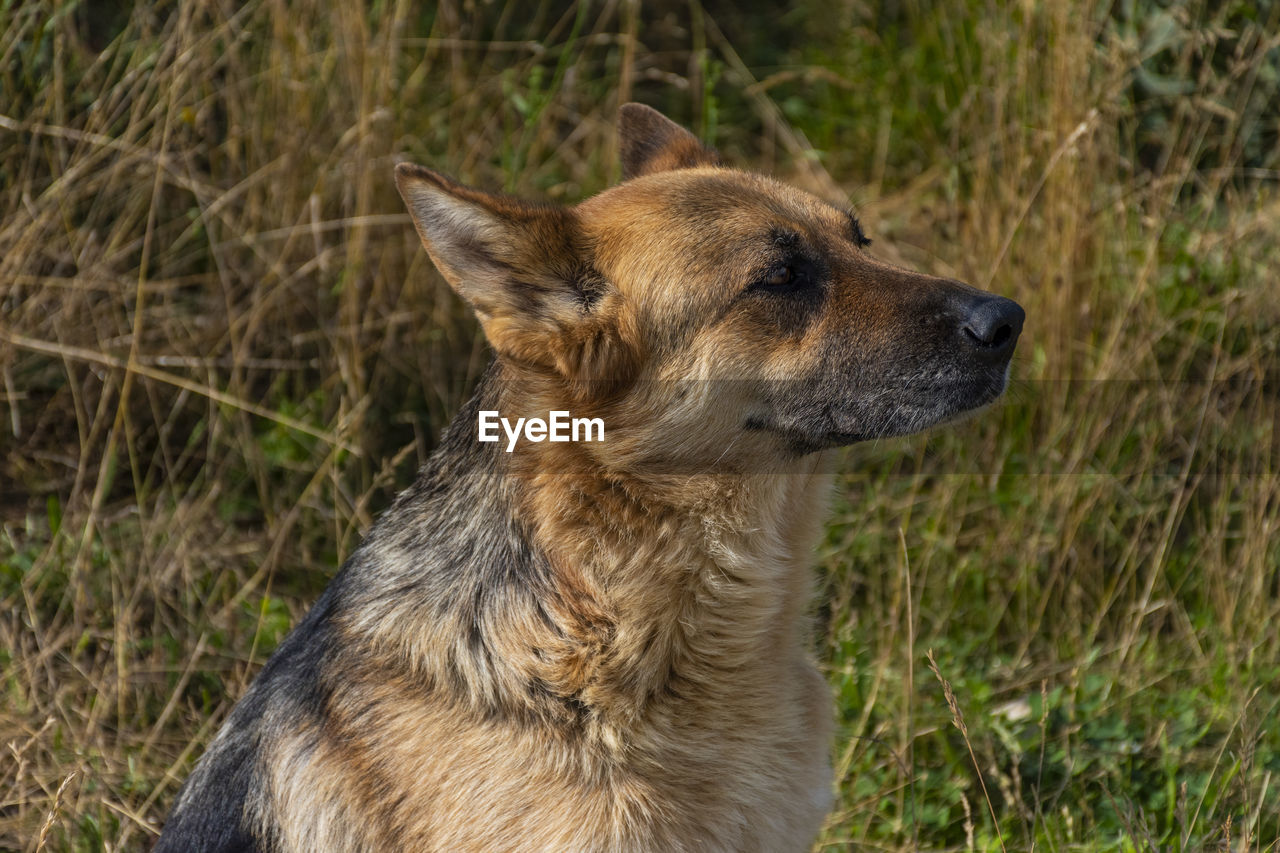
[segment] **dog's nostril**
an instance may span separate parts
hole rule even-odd
[[[1020,332],[1024,316],[1022,309],[1015,302],[999,297],[993,297],[983,301],[971,310],[962,327],[965,334],[972,344],[981,349],[996,351],[1002,351],[1010,347]]]
[[[972,330],[966,327],[965,331],[973,338],[976,344],[983,347],[998,348],[1004,345],[1012,336],[1012,331],[1010,326],[1006,324],[998,327],[988,340],[981,337]]]

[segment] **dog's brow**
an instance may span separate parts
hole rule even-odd
[[[800,237],[795,231],[785,228],[778,227],[772,230],[770,236],[773,243],[780,248],[787,250],[793,250],[797,248],[800,242]]]
[[[872,241],[865,235],[860,222],[856,214],[851,209],[845,208],[843,212],[848,222],[850,238],[857,245],[861,248],[869,245]]]

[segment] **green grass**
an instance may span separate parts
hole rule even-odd
[[[181,781],[249,680],[430,449],[488,358],[472,320],[426,260],[390,181],[401,155],[491,188],[572,203],[617,179],[613,118],[625,99],[648,102],[695,129],[734,162],[855,203],[881,257],[1016,297],[1029,312],[1007,401],[970,423],[927,437],[851,448],[820,554],[819,651],[837,699],[839,796],[819,850],[1280,850],[1280,290],[1280,156],[1280,7],[1241,2],[1001,3],[797,3],[767,17],[743,19],[717,4],[291,4],[0,3],[0,745],[0,850],[145,850]]]

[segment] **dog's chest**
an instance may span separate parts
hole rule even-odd
[[[703,732],[698,725],[672,727],[666,736],[672,739],[659,756],[648,795],[663,802],[663,808],[679,818],[679,839],[701,838],[704,847],[690,845],[688,849],[782,851],[807,849],[831,805],[829,695],[825,682],[812,666],[798,660],[789,672],[776,674],[772,686],[755,695],[744,686],[743,703],[760,702],[754,709],[723,709],[716,727]]]
[[[683,718],[679,705],[629,732],[627,741],[603,753],[599,744],[553,744],[536,735],[517,735],[500,748],[505,756],[477,775],[464,774],[475,786],[468,791],[456,785],[461,774],[451,769],[445,811],[474,809],[477,803],[489,803],[483,813],[524,816],[507,837],[484,824],[428,848],[441,851],[496,850],[495,838],[519,839],[512,850],[601,851],[708,851],[778,853],[807,850],[831,804],[829,697],[823,678],[809,664],[797,661],[795,670],[777,676],[771,686],[744,687],[745,698],[762,701],[747,711],[725,707],[700,719]],[[439,815],[443,803],[438,792],[414,812]]]
[[[544,730],[505,723],[481,724],[427,705],[409,714],[403,702],[363,733],[341,743],[299,743],[274,757],[271,787],[278,814],[293,816],[280,828],[284,850],[336,849],[359,850],[408,849],[457,853],[472,851],[760,851],[764,853],[808,849],[830,804],[828,693],[823,679],[812,666],[798,659],[787,671],[777,673],[773,684],[744,682],[742,701],[716,709],[683,707],[677,702],[636,724],[621,742],[610,745],[588,738],[549,737]],[[341,777],[359,782],[336,788],[330,782]],[[380,792],[397,789],[394,800]]]

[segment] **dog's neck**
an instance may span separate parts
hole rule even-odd
[[[392,667],[404,660],[433,690],[444,690],[484,715],[575,718],[597,733],[632,730],[637,719],[663,706],[668,713],[713,714],[716,707],[732,707],[754,678],[764,687],[807,647],[812,548],[820,532],[830,480],[825,459],[815,454],[802,473],[637,478],[599,470],[569,444],[539,444],[526,453],[507,455],[500,446],[476,443],[476,412],[499,404],[488,381],[447,430],[438,453],[369,538],[366,554],[352,560],[353,606],[340,623],[367,648],[382,649]],[[378,561],[377,583],[361,578],[362,559]]]
[[[640,478],[594,469],[582,458],[564,458],[573,448],[547,446],[541,464],[521,468],[535,472],[521,477],[521,517],[531,520],[535,546],[546,556],[561,595],[554,618],[570,642],[563,647],[563,659],[547,676],[625,728],[664,702],[672,712],[704,714],[736,705],[756,674],[761,684],[772,684],[807,649],[813,553],[830,490],[829,461],[816,455],[802,466],[804,473],[735,475],[715,474]]]

